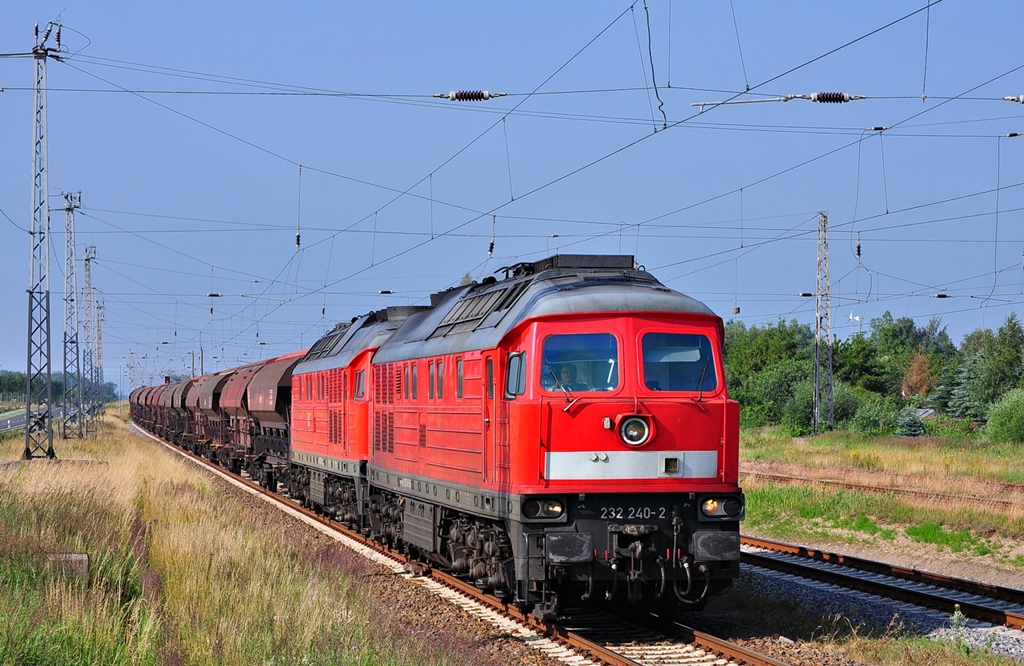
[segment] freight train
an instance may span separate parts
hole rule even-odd
[[[701,302],[666,287],[626,255],[557,255],[504,268],[502,276],[432,294],[429,307],[386,307],[338,325],[307,350],[179,382],[137,389],[130,394],[132,420],[163,438],[207,458],[435,567],[455,574],[544,618],[578,602],[629,601],[662,612],[701,608],[710,596],[726,591],[738,574],[744,497],[738,483],[739,405],[728,397],[723,364],[723,321]]]

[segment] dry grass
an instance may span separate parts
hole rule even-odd
[[[372,585],[361,582],[370,567],[341,546],[320,547],[281,533],[280,526],[211,481],[190,464],[130,434],[114,411],[103,425],[99,439],[55,442],[61,463],[37,462],[0,469],[0,618],[0,663],[9,664],[260,664],[329,663],[362,664],[477,663],[473,655],[459,655],[459,646],[410,635],[408,627],[386,615]],[[87,583],[47,564],[46,554],[85,551],[92,559]],[[0,459],[17,459],[23,447],[23,436],[0,440]],[[75,462],[105,460],[107,464]]]
[[[812,438],[792,438],[784,436],[775,428],[743,430],[741,437],[741,454],[745,460],[795,464],[811,468],[876,471],[897,475],[1002,483],[1024,483],[1024,446],[1011,444],[994,444],[977,440],[946,437],[890,438],[869,437],[843,431],[828,433]]]

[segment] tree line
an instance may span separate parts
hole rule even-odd
[[[26,389],[26,376],[23,372],[0,370],[0,401],[24,402]],[[63,372],[51,374],[52,394],[54,403],[60,403],[63,399],[65,381]],[[106,382],[103,387],[103,402],[110,402],[117,399],[117,388],[114,382]],[[82,385],[86,390],[93,384],[86,380]]]
[[[995,441],[1024,441],[1024,327],[1013,312],[996,331],[981,328],[965,336],[958,347],[953,343],[938,317],[919,327],[910,317],[895,318],[888,312],[870,322],[869,330],[833,342],[834,411],[837,427],[875,435],[969,435],[983,431]],[[794,436],[811,431],[813,412],[814,333],[809,325],[780,319],[773,325],[748,327],[736,319],[726,322],[725,363],[729,394],[740,402],[743,427],[780,426]]]

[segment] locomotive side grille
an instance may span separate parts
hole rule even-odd
[[[420,447],[426,447],[426,437],[427,431],[426,426],[421,424],[419,427],[419,434],[418,441]]]
[[[329,439],[331,443],[339,443],[343,440],[344,418],[343,412],[336,410],[329,411]]]
[[[395,366],[393,374],[394,380],[394,390],[391,395],[400,397],[402,390],[402,368],[399,366]]]
[[[383,413],[379,412],[374,412],[374,426],[373,435],[374,449],[380,451],[382,450],[382,421]]]
[[[373,365],[373,397],[375,402],[382,403],[385,398],[378,393],[382,390],[382,366],[378,365]]]
[[[394,452],[394,438],[395,424],[394,413],[390,411],[386,413],[387,423],[387,452],[392,453]]]
[[[342,401],[343,391],[343,375],[341,370],[335,370],[328,373],[328,401],[331,403],[337,403]]]
[[[382,402],[385,404],[394,404],[395,388],[395,377],[392,371],[393,364],[387,364],[381,368],[381,374],[386,383],[383,384],[384,398]]]

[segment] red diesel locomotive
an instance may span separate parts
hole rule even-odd
[[[290,386],[281,374],[278,401],[266,412],[253,412],[251,388],[247,409],[214,404],[212,386],[231,384],[224,374],[247,375],[250,388],[264,370],[250,366],[168,386],[170,410],[153,404],[158,388],[137,389],[131,396],[133,417],[146,427],[277,488],[277,480],[292,497],[438,567],[460,575],[543,616],[577,600],[626,599],[667,610],[676,605],[699,609],[710,595],[725,591],[739,572],[739,526],[745,502],[738,484],[739,405],[727,397],[722,358],[724,324],[705,305],[662,285],[627,256],[559,255],[503,269],[506,275],[434,294],[429,307],[386,308],[335,327],[296,362],[296,354],[265,363],[289,366]],[[265,417],[274,421],[275,447],[257,446],[261,437],[237,434],[262,432]]]

